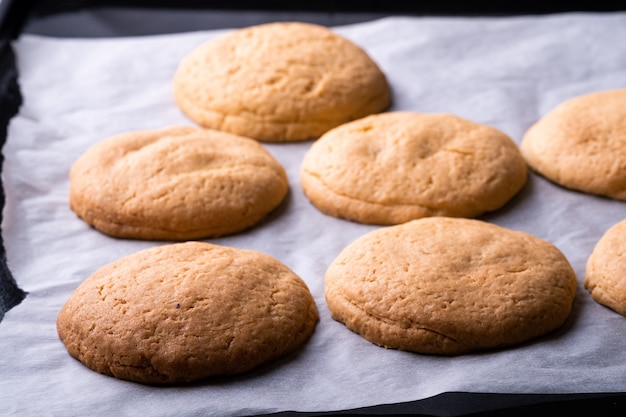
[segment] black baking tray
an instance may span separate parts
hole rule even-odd
[[[493,16],[524,15],[585,11],[609,13],[626,9],[626,1],[540,2],[518,1],[501,2],[483,1],[464,2],[460,1],[363,1],[358,3],[335,1],[272,1],[258,2],[244,1],[154,0],[0,0],[0,146],[5,144],[8,122],[17,112],[21,103],[18,72],[10,42],[24,33],[61,37],[98,37],[129,36],[174,33],[183,31],[241,27],[279,20],[299,20],[331,26],[361,22],[393,14],[398,15]],[[404,403],[384,404],[364,408],[326,412],[296,412],[286,411],[272,416],[384,415],[451,416],[514,416],[571,414],[601,416],[626,416],[626,393],[532,394],[494,394],[459,392],[448,392],[426,399]],[[27,295],[17,284],[7,265],[4,244],[0,233],[0,322],[7,311],[19,304]],[[0,208],[4,207],[5,195],[0,182]],[[0,153],[0,168],[3,161]]]

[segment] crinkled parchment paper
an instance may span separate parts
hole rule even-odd
[[[626,392],[626,319],[595,303],[582,287],[586,260],[600,236],[613,224],[624,218],[626,203],[566,190],[532,173],[525,189],[501,210],[480,218],[509,228],[526,231],[553,243],[566,255],[577,273],[580,284],[573,312],[562,330],[511,349],[449,358],[420,355],[376,347],[331,319],[323,297],[323,276],[328,265],[349,242],[375,228],[325,216],[306,201],[299,184],[299,164],[311,143],[265,145],[287,169],[291,191],[285,204],[265,222],[244,233],[210,242],[265,252],[282,261],[306,281],[316,300],[322,318],[312,339],[295,354],[243,376],[211,380],[188,387],[156,388],[119,380],[92,372],[67,354],[55,331],[56,314],[77,285],[97,268],[120,257],[163,242],[142,242],[106,237],[79,220],[68,208],[68,172],[73,161],[92,144],[123,131],[192,123],[175,107],[170,82],[180,59],[199,44],[226,30],[130,38],[100,39],[62,39],[25,35],[14,43],[24,101],[18,115],[10,122],[2,178],[7,197],[2,228],[10,268],[19,286],[29,293],[24,301],[7,313],[0,325],[0,412],[27,415],[238,415],[286,410],[323,411],[416,400],[450,391],[506,393]],[[387,74],[395,96],[392,110],[451,113],[501,129],[519,143],[526,128],[563,100],[588,92],[626,86],[626,13],[477,18],[396,17],[333,28],[363,47]]]

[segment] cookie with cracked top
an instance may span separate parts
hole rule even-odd
[[[474,217],[500,208],[522,189],[527,180],[527,166],[515,142],[500,130],[449,114],[437,114],[398,111],[372,115],[343,125],[329,131],[313,144],[304,157],[301,168],[301,185],[307,197],[319,210],[329,215],[363,223],[389,225],[429,216]]]
[[[624,259],[624,253],[626,253],[626,220],[622,220],[609,228],[598,241],[587,261],[584,285],[595,301],[609,308],[622,315],[626,316],[626,266]]]
[[[317,138],[332,127],[385,109],[390,105],[391,93],[387,80],[381,69],[364,50],[353,42],[325,27],[313,24],[297,22],[276,22],[242,28],[212,39],[199,46],[182,59],[173,79],[174,100],[182,111],[191,119],[202,126],[222,130],[268,142],[291,142]]]
[[[589,93],[566,100],[546,114],[527,130],[521,142],[521,150],[530,167],[536,172],[555,183],[566,188],[619,200],[626,200],[626,89],[615,89]]]
[[[268,151],[255,140],[223,132],[189,126],[174,126],[161,129],[134,131],[113,136],[94,145],[78,158],[71,168],[69,203],[71,208],[78,216],[101,232],[116,237],[137,239],[178,241],[220,236],[235,233],[256,225],[283,201],[288,191],[288,180],[284,168]]]
[[[258,252],[231,248],[200,242],[187,242],[159,246],[143,250],[103,266],[78,286],[59,312],[57,320],[58,333],[69,354],[94,371],[121,379],[148,384],[164,384],[187,383],[215,376],[239,374],[271,362],[297,349],[310,338],[318,320],[318,313],[313,299],[304,281],[276,259]]]
[[[426,354],[455,355],[516,345],[548,333],[562,326],[570,314],[577,289],[577,278],[565,256],[553,245],[532,235],[473,219],[430,217],[398,225],[380,228],[361,237],[345,248],[330,265],[325,275],[325,295],[332,317],[372,343],[385,347]]]

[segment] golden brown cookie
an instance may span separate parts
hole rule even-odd
[[[453,355],[514,345],[545,334],[561,326],[570,313],[577,288],[576,276],[564,255],[553,245],[534,236],[473,219],[433,217],[378,229],[363,236],[345,248],[327,269],[325,295],[332,317],[371,342],[384,347],[429,354]]]
[[[114,136],[91,147],[73,164],[70,175],[70,206],[82,219],[102,232],[115,237],[155,240],[187,240],[231,234],[255,225],[282,202],[288,191],[288,184],[285,171],[275,158],[255,140],[212,130],[180,126],[156,130],[135,131]]]
[[[527,130],[521,144],[521,150],[531,168],[553,182],[567,188],[620,200],[626,200],[626,89],[618,89],[587,94],[567,100],[549,112]]]
[[[626,219],[610,227],[597,243],[587,262],[584,286],[591,294],[592,298],[599,303],[610,308],[622,315],[626,316],[626,262],[624,256],[626,252]]]
[[[181,110],[200,125],[270,142],[289,142],[316,138],[332,127],[357,118],[384,110],[390,103],[390,90],[385,76],[375,62],[357,45],[322,26],[295,22],[281,22],[258,25],[237,30],[208,41],[191,52],[181,62],[173,80],[174,98]]]
[[[319,210],[333,216],[370,224],[397,224],[422,217],[437,216],[472,217],[500,208],[524,186],[527,176],[527,167],[515,143],[505,134],[491,127],[475,123],[450,114],[427,114],[411,112],[390,112],[370,116],[343,125],[329,131],[313,144],[305,156],[301,168],[301,184],[306,195]]]
[[[239,374],[275,360],[293,351],[310,338],[318,320],[318,313],[313,299],[305,283],[289,269],[277,260],[262,253],[219,246],[201,242],[185,242],[150,248],[120,259],[101,268],[79,285],[62,308],[57,318],[57,330],[70,355],[94,371],[121,379],[150,384],[188,383],[213,376]]]

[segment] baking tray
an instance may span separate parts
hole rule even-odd
[[[624,2],[584,2],[564,8],[554,3],[546,2],[539,6],[521,2],[509,2],[496,8],[489,2],[420,2],[416,4],[385,2],[365,2],[357,7],[350,3],[334,2],[298,2],[297,6],[288,2],[264,2],[262,6],[248,2],[155,1],[63,1],[1,0],[0,6],[0,142],[4,144],[9,120],[15,115],[21,103],[19,79],[10,42],[22,33],[64,37],[103,37],[173,33],[181,31],[240,27],[277,20],[297,20],[329,25],[339,25],[371,20],[391,14],[452,16],[542,14],[567,11],[593,11],[610,12],[624,9]],[[593,411],[595,415],[622,415],[626,409],[626,393],[528,394],[492,394],[461,392],[447,392],[424,400],[321,413],[315,412],[282,412],[273,415],[402,415],[470,416],[522,415],[544,413]],[[0,321],[6,312],[21,302],[28,295],[19,288],[7,265],[3,242],[0,234]],[[93,24],[92,10],[106,11],[108,18],[106,24]],[[4,191],[0,188],[0,204],[4,207]],[[254,14],[246,13],[254,9]]]

